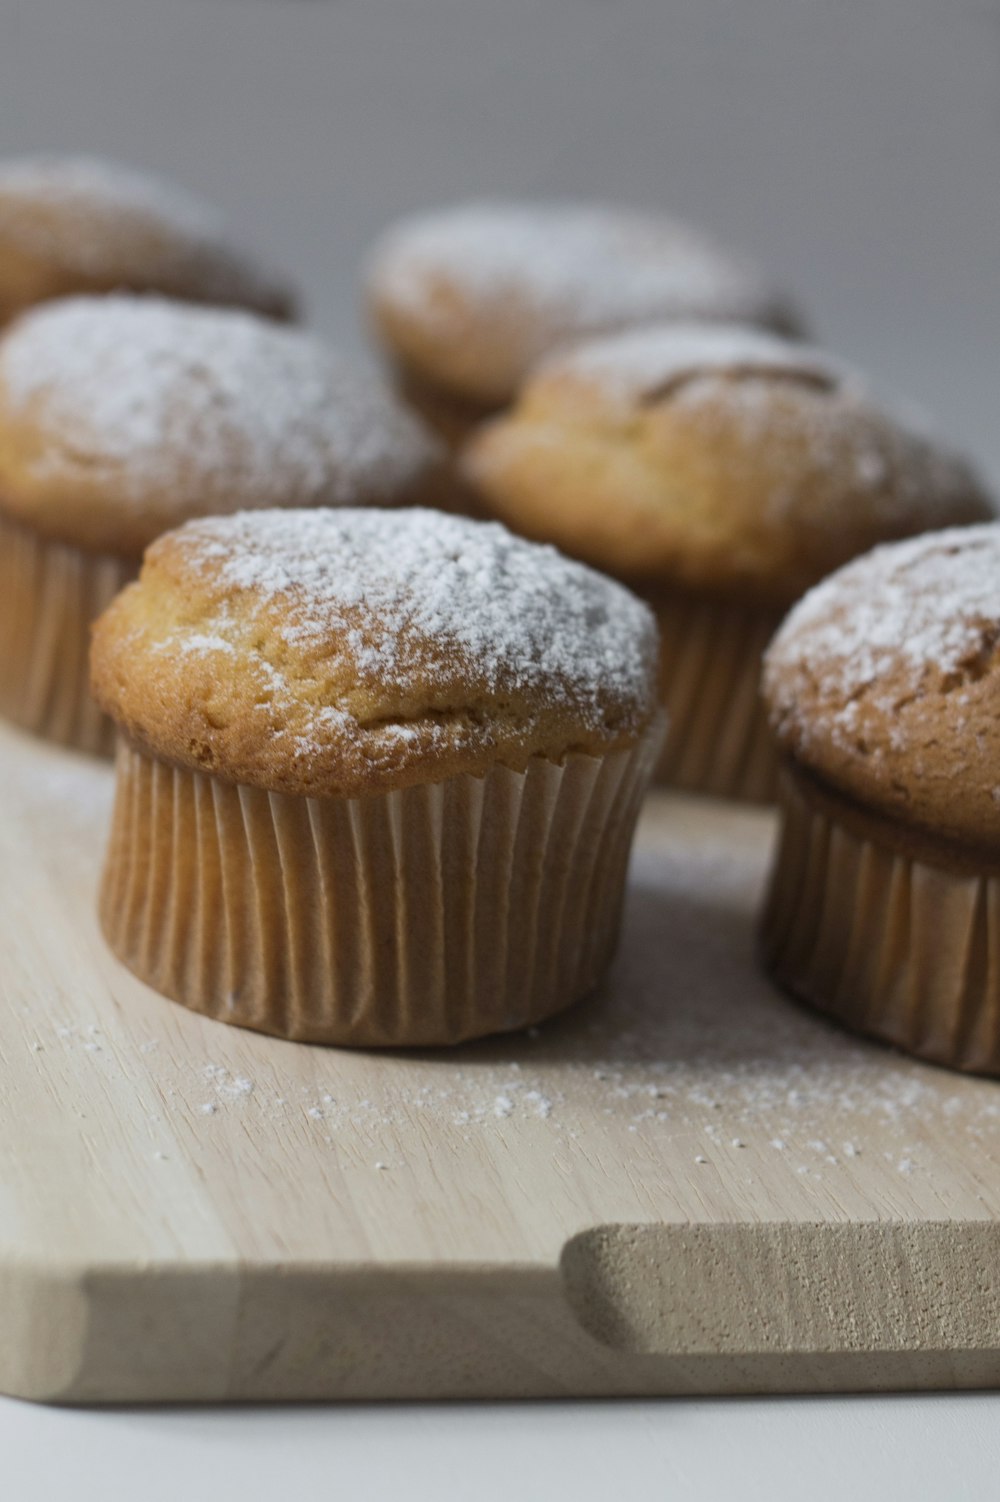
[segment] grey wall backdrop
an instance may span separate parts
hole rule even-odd
[[[928,410],[1000,478],[1000,0],[453,0],[0,0],[0,152],[69,147],[107,153],[168,173],[217,201],[304,281],[315,323],[352,344],[360,339],[354,297],[358,264],[371,235],[402,209],[474,193],[593,194],[663,204],[743,244],[798,289],[826,340]]]

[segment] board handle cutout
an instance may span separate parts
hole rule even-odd
[[[565,1244],[560,1265],[565,1295],[579,1323],[594,1338],[613,1350],[647,1355],[736,1355],[838,1352],[1000,1351],[1000,1226],[983,1221],[913,1225],[888,1221],[846,1224],[812,1223],[602,1226],[580,1233]]]

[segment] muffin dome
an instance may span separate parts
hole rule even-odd
[[[417,509],[393,513],[347,509],[248,513],[196,521],[158,540],[148,551],[140,578],[115,600],[95,627],[92,662],[94,695],[132,740],[162,759],[272,791],[347,796],[486,770],[497,763],[520,769],[537,754],[558,762],[570,752],[599,753],[633,744],[654,715],[657,636],[650,612],[628,590],[553,551],[513,537],[503,527]]]
[[[375,379],[349,366],[315,337],[236,310],[198,308],[157,299],[122,296],[61,300],[28,312],[0,337],[0,508],[46,536],[103,552],[136,557],[155,536],[193,516],[259,507],[398,503],[435,500],[444,479],[444,455],[439,446]]]
[[[878,549],[846,567],[808,594],[788,616],[766,658],[765,693],[778,742],[800,767],[864,807],[931,834],[997,850],[1000,840],[1000,525],[942,532]]]
[[[289,317],[294,310],[294,299],[287,287],[230,243],[224,226],[209,207],[169,184],[115,164],[82,157],[42,156],[0,162],[0,323],[34,303],[75,293],[123,290],[158,293],[188,301],[240,305],[274,317]]]
[[[508,403],[538,359],[567,341],[653,319],[734,319],[793,331],[798,320],[786,301],[765,284],[756,270],[699,232],[660,215],[599,204],[488,202],[456,206],[406,220],[388,231],[373,253],[367,279],[372,317],[389,350],[405,369],[457,397],[489,407]]]
[[[971,467],[873,402],[856,376],[822,353],[751,328],[658,325],[590,342],[545,362],[525,387],[515,408],[476,434],[464,457],[464,470],[491,512],[525,535],[544,538],[602,568],[645,584],[679,584],[771,606],[785,606],[838,565],[878,542],[942,526],[984,520],[994,514],[989,500]]]

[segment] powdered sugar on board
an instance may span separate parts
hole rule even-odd
[[[532,313],[539,354],[555,337],[607,328],[638,319],[681,317],[765,321],[781,317],[780,304],[754,268],[701,232],[663,216],[603,204],[503,202],[473,202],[413,218],[391,229],[375,249],[369,282],[376,297],[418,316],[447,334],[454,320],[466,328],[514,308]],[[458,298],[433,295],[445,283]]]
[[[0,342],[0,400],[7,423],[27,422],[43,435],[32,463],[39,477],[78,464],[114,477],[115,495],[140,507],[155,493],[176,491],[176,520],[200,511],[271,504],[344,504],[391,494],[439,455],[435,444],[373,376],[350,365],[314,336],[234,310],[196,308],[151,297],[74,298],[40,307],[20,319]]]
[[[420,509],[391,512],[347,510],[245,513],[229,518],[210,518],[189,524],[169,542],[213,589],[213,617],[202,621],[195,639],[201,651],[206,638],[228,640],[235,628],[232,602],[251,597],[255,613],[277,614],[279,641],[301,655],[341,653],[350,662],[350,686],[370,686],[384,701],[437,694],[445,707],[471,678],[494,691],[540,689],[600,724],[610,702],[628,717],[646,718],[651,709],[657,637],[651,611],[626,588],[548,547],[518,539],[504,527]],[[167,651],[183,650],[187,633],[182,628],[166,644]],[[343,710],[333,702],[322,713],[336,718]]]
[[[891,672],[896,696],[919,690],[930,672],[935,684],[951,675],[980,671],[1000,638],[1000,524],[987,524],[975,527],[948,530],[881,547],[846,566],[809,592],[790,614],[769,650],[767,676],[778,692],[784,674],[804,670],[822,682],[833,700],[850,702]]]
[[[190,1157],[217,1173],[216,1158],[252,1176],[289,1153],[316,1171],[389,1172],[426,1185],[428,1173],[448,1178],[464,1161],[528,1165],[551,1162],[578,1201],[589,1206],[611,1171],[660,1196],[679,1193],[686,1175],[715,1208],[753,1205],[755,1219],[796,1205],[842,1216],[844,1203],[867,1197],[868,1218],[901,1213],[917,1193],[943,1215],[954,1197],[991,1196],[1000,1159],[1000,1085],[928,1067],[847,1033],[779,995],[761,975],[754,959],[754,914],[773,826],[769,816],[690,800],[653,798],[640,827],[621,948],[609,980],[594,999],[539,1028],[447,1051],[375,1054],[292,1045],[207,1022],[142,988],[128,988],[128,1003],[101,1011],[72,994],[17,1003],[32,1068],[86,1081],[96,1078],[112,1099],[152,1082],[158,1102],[144,1121],[144,1152],[162,1163]],[[92,767],[87,776],[109,784],[107,771]]]

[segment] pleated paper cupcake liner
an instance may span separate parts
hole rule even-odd
[[[791,772],[782,778],[782,832],[762,925],[762,953],[767,968],[781,986],[850,1027],[937,1063],[977,1072],[1000,1074],[1000,875],[950,868],[945,850],[940,865],[908,847],[894,848],[879,825],[868,835],[855,817],[844,820],[829,797],[818,798]]]
[[[126,743],[119,744],[116,804],[101,896],[102,927],[113,950],[136,975],[164,994],[212,1018],[296,1039],[360,1046],[441,1045],[538,1022],[592,990],[608,964],[616,943],[631,836],[657,751],[660,734],[651,732],[635,749],[598,758],[574,754],[561,765],[536,757],[522,774],[499,766],[480,779],[468,776],[351,800],[273,794],[161,763]]]
[[[46,538],[0,511],[0,714],[32,732],[63,745],[102,755],[113,754],[115,729],[90,696],[88,664],[91,623],[138,570],[134,561],[84,550]]]
[[[668,732],[654,780],[691,792],[742,801],[773,802],[777,794],[777,759],[759,692],[762,656],[781,618],[780,613],[679,591],[656,593],[650,600],[661,631],[660,694],[667,711]]]

